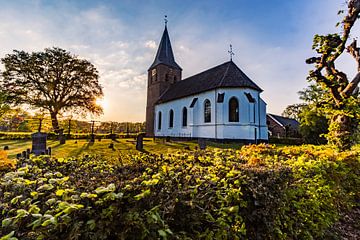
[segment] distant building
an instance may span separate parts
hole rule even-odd
[[[267,114],[267,123],[270,136],[277,137],[282,137],[282,138],[286,137],[290,137],[297,138],[301,137],[299,130],[300,124],[297,120],[272,114]]]
[[[146,114],[146,130],[147,136],[197,138],[239,140],[245,142],[268,141],[268,131],[266,123],[266,104],[260,97],[261,89],[231,60],[195,75],[182,80],[182,69],[175,61],[166,25],[164,30],[155,59],[148,71],[147,105]]]

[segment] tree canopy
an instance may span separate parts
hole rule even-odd
[[[306,63],[311,64],[315,64],[315,69],[310,71],[308,79],[314,82],[325,91],[330,98],[324,104],[323,108],[327,111],[327,115],[330,120],[329,134],[327,135],[328,141],[341,149],[345,149],[350,148],[353,143],[354,132],[358,127],[360,113],[358,93],[357,89],[360,81],[360,48],[358,48],[356,38],[349,44],[350,33],[352,28],[359,17],[360,9],[360,0],[349,0],[347,3],[347,10],[343,19],[339,24],[341,28],[340,34],[315,35],[312,48],[316,51],[318,55],[307,59]],[[336,66],[336,62],[345,50],[354,58],[357,64],[357,73],[355,77],[350,80],[347,74],[339,70]],[[345,13],[345,11],[339,11],[339,15]]]
[[[68,111],[73,111],[81,113],[88,112],[95,114],[102,114],[102,108],[96,103],[96,99],[103,96],[102,88],[99,82],[98,70],[89,61],[80,58],[60,48],[52,47],[54,48],[47,48],[42,52],[34,52],[30,53],[23,51],[14,50],[12,54],[8,54],[0,60],[4,65],[5,69],[2,73],[2,78],[0,81],[0,86],[7,94],[7,101],[12,104],[16,105],[23,104],[28,105],[36,109],[40,109],[47,110],[50,114],[52,121],[52,126],[55,131],[59,130],[58,118],[58,114]]]

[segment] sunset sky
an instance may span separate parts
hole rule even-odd
[[[168,28],[176,60],[183,69],[183,77],[187,77],[229,60],[228,49],[231,42],[235,55],[232,59],[246,74],[264,90],[262,97],[268,103],[267,112],[280,114],[287,105],[299,102],[297,92],[307,86],[306,76],[311,67],[305,64],[305,59],[314,55],[311,49],[313,35],[337,32],[335,25],[340,18],[337,14],[338,10],[345,7],[344,0],[270,0],[198,1],[191,0],[171,1],[137,1],[133,0],[123,1],[73,1],[67,0],[57,1],[33,0],[14,1],[0,0],[0,58],[13,50],[38,51],[54,46],[60,47],[91,61],[98,69],[105,96],[102,102],[105,114],[99,119],[117,121],[145,121],[145,115],[147,70],[154,58],[164,27],[164,15],[168,16]],[[351,77],[356,69],[353,60],[345,55],[341,60],[342,67]],[[352,37],[360,36],[359,26],[355,26]]]

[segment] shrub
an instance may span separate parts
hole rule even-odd
[[[15,161],[8,159],[6,152],[2,150],[0,150],[0,176],[4,173],[12,170],[15,169]]]
[[[2,225],[0,235],[12,234],[19,239],[324,239],[326,230],[337,220],[340,211],[350,208],[360,201],[360,159],[360,151],[356,150],[340,153],[328,147],[301,146],[280,148],[270,145],[249,145],[237,150],[213,150],[179,153],[171,155],[128,154],[111,159],[104,159],[98,156],[85,157],[77,159],[52,159],[47,156],[20,161],[18,170],[6,173],[0,180],[0,208]]]

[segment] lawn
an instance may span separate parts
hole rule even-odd
[[[86,154],[93,154],[106,155],[110,157],[117,157],[121,153],[127,152],[130,153],[136,152],[135,147],[136,141],[133,139],[119,139],[115,141],[108,139],[104,139],[100,141],[96,140],[96,143],[89,143],[90,142],[84,139],[80,140],[67,140],[65,145],[60,145],[58,140],[47,140],[47,146],[52,148],[52,156],[63,158],[80,156]],[[163,154],[175,152],[187,148],[193,149],[198,146],[197,141],[179,142],[172,141],[170,142],[165,142],[162,140],[156,140],[155,142],[150,138],[146,138],[144,141],[144,151],[152,153]],[[16,158],[16,154],[20,153],[31,147],[31,140],[0,140],[0,149],[4,149],[4,145],[9,147],[7,153],[9,158]],[[231,145],[221,144],[222,148],[231,147],[235,147],[234,143]],[[114,149],[109,148],[110,143],[114,143]],[[213,148],[213,143],[208,146]]]

